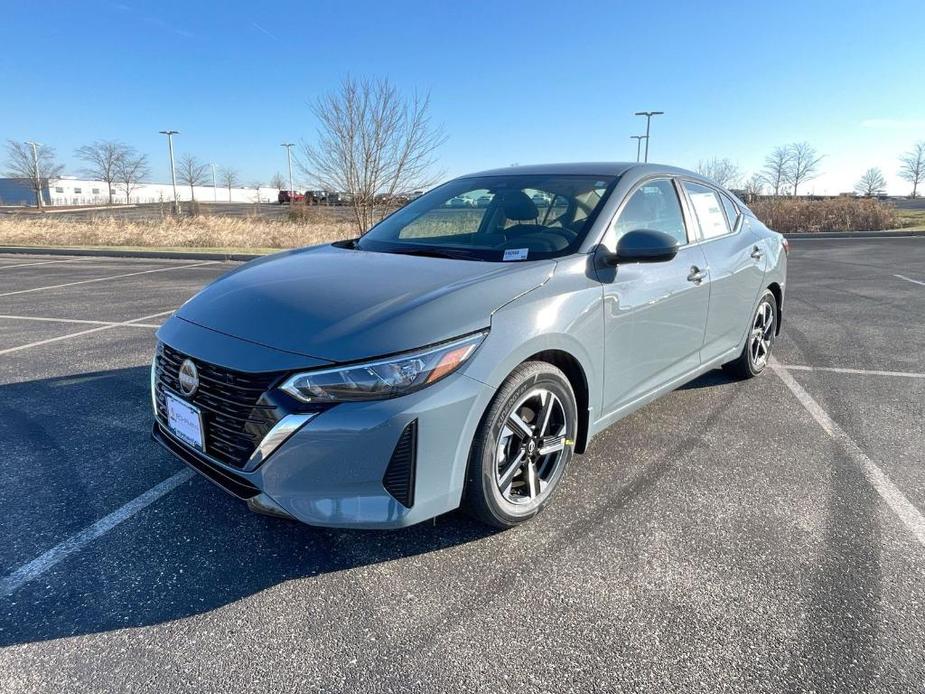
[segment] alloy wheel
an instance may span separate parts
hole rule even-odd
[[[559,470],[566,451],[568,424],[565,408],[559,398],[547,388],[535,388],[519,399],[508,415],[501,429],[496,446],[495,481],[502,497],[508,502],[514,504],[535,504],[548,494]]]
[[[774,328],[774,309],[768,301],[763,301],[756,312],[750,335],[748,349],[751,362],[754,370],[762,370],[766,365],[769,357]]]

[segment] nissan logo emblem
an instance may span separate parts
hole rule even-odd
[[[198,371],[194,363],[189,359],[185,359],[182,363],[179,370],[179,386],[182,393],[187,396],[191,396],[195,393],[199,386],[199,380]]]

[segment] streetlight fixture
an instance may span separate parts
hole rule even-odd
[[[647,139],[645,135],[635,135],[633,136],[629,136],[637,141],[637,151],[636,162],[638,163],[640,160],[640,146],[643,139]]]
[[[174,208],[175,212],[179,217],[180,211],[180,206],[177,191],[174,158],[174,153],[172,141],[172,136],[179,133],[179,131],[173,130],[164,130],[158,132],[167,136],[168,140],[170,164],[174,203]]]
[[[637,112],[633,115],[640,116],[646,116],[647,120],[645,140],[646,140],[645,153],[644,161],[648,162],[648,156],[650,133],[650,121],[652,116],[665,114],[664,112],[656,111],[645,111],[641,112]]]
[[[288,168],[289,178],[289,195],[290,205],[292,204],[295,193],[293,186],[291,155],[291,148],[295,143],[283,143],[279,146],[285,147],[287,151]]]
[[[35,178],[34,183],[38,206],[41,210],[44,206],[44,197],[41,188],[41,179],[37,149],[43,144],[32,141],[28,141],[25,143],[31,145],[33,153],[33,162],[34,166],[33,171]]]

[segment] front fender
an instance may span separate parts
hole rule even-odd
[[[516,366],[540,352],[558,350],[572,356],[582,369],[588,389],[589,417],[592,422],[600,408],[602,395],[604,338],[603,329],[603,294],[601,285],[590,271],[591,256],[582,255],[559,261],[551,279],[543,285],[507,304],[492,315],[490,332],[475,358],[465,368],[465,374],[497,390]]]

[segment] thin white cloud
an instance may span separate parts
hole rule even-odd
[[[256,22],[250,22],[253,27],[274,40],[279,41],[279,38],[274,34]]]
[[[877,129],[901,130],[916,129],[921,129],[925,130],[925,119],[918,119],[914,118],[910,119],[884,118],[874,118],[861,121],[861,126],[866,128]]]

